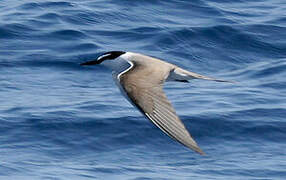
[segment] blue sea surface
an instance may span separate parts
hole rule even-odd
[[[286,0],[196,0],[192,1],[182,0],[151,1],[143,0],[83,0],[79,1],[71,0],[0,0],[0,180],[39,180],[131,179],[223,179],[286,179]],[[118,50],[142,53],[162,59],[191,71],[216,78],[235,81],[233,84],[196,80],[186,83],[166,83],[165,92],[185,125],[206,155],[202,156],[174,141],[149,122],[142,114],[125,100],[114,83],[110,72],[102,67],[81,67],[80,63],[95,59],[101,52]]]

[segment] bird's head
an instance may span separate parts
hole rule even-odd
[[[107,65],[112,64],[116,64],[116,62],[114,61],[118,60],[116,59],[127,52],[121,51],[108,51],[110,52],[106,52],[98,56],[96,60],[93,60],[82,63],[79,65],[94,65],[101,64],[109,66]]]

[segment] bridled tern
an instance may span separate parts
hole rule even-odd
[[[97,59],[80,64],[83,65],[94,65],[101,64],[112,70],[113,78],[124,96],[148,118],[153,123],[165,133],[187,147],[201,154],[205,154],[199,147],[177,115],[174,109],[163,91],[163,85],[165,81],[170,81],[187,82],[193,79],[202,79],[223,82],[230,82],[204,76],[199,74],[188,71],[177,66],[159,59],[141,54],[131,52],[115,51],[111,51],[100,55]]]

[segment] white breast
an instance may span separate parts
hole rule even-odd
[[[119,62],[117,64],[113,64],[113,68],[112,75],[114,81],[117,86],[119,87],[120,91],[125,98],[132,104],[134,104],[133,103],[128,96],[124,89],[120,83],[120,76],[125,73],[129,71],[133,66],[133,63],[129,61],[122,58],[121,59],[117,59]]]

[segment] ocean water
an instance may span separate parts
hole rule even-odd
[[[165,1],[91,0],[74,1],[70,0],[20,0],[0,0],[0,179],[22,180],[119,179],[280,179],[286,179],[286,2],[282,0],[240,0],[236,1],[224,0],[169,0]],[[236,81],[234,84],[194,80],[189,83],[166,83],[165,91],[180,117],[194,138],[207,155],[202,156],[184,147],[167,136],[146,119],[124,99],[112,80],[110,72],[102,67],[80,67],[79,63],[96,58],[101,52],[119,50],[136,52],[160,58],[191,71],[217,78]]]

